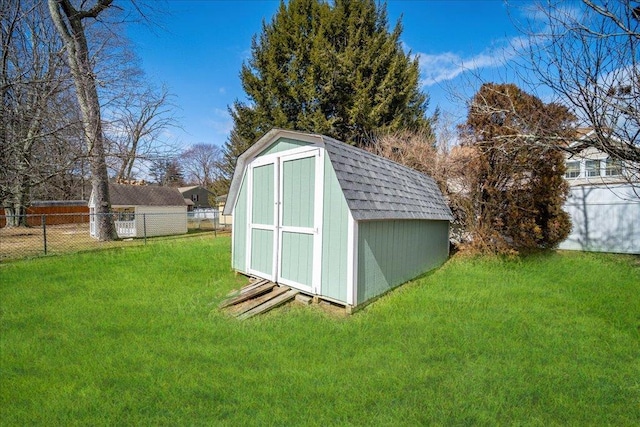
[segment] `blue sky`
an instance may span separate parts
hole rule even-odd
[[[180,108],[176,115],[185,130],[173,129],[171,137],[186,147],[198,143],[224,144],[232,125],[227,108],[235,99],[246,100],[238,75],[242,64],[249,58],[252,36],[261,32],[262,20],[270,21],[280,3],[276,0],[170,0],[163,4],[164,14],[154,19],[158,25],[151,29],[141,25],[129,27],[128,35],[134,45],[148,79],[159,85],[166,84],[175,96],[174,102]],[[519,35],[510,18],[508,9],[502,1],[422,0],[390,0],[386,3],[391,27],[402,16],[403,29],[402,40],[405,48],[420,57],[422,89],[431,96],[431,112],[436,105],[456,119],[461,119],[465,114],[464,99],[470,97],[478,86],[475,74],[480,73],[485,80],[504,80],[506,71],[505,62],[512,54],[511,44]]]

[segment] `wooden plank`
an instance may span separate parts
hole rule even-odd
[[[238,316],[238,319],[243,320],[259,314],[263,313],[280,305],[294,298],[299,292],[298,290],[290,289],[285,293],[278,296]]]
[[[245,308],[251,306],[254,300],[248,300],[241,303],[239,303],[235,305],[229,306],[223,309],[225,311],[229,314],[236,316],[240,313],[246,311]]]
[[[302,294],[298,294],[295,298],[296,302],[298,302],[304,305],[310,305],[312,302],[312,297],[307,295]]]
[[[240,294],[240,290],[236,289],[231,290],[229,293],[225,295],[225,299],[234,297]]]
[[[258,279],[258,280],[245,286],[241,288],[240,293],[243,294],[251,291],[265,284],[270,283],[270,281],[266,279]]]
[[[257,298],[251,299],[230,308],[230,310],[236,317],[278,296],[286,292],[291,289],[288,287],[275,287],[272,291]]]
[[[240,303],[268,292],[277,285],[274,283],[270,282],[250,291],[233,298],[225,300],[219,304],[219,308],[223,308]]]
[[[230,298],[235,297],[238,295],[243,294],[252,290],[269,282],[270,281],[266,279],[257,278],[253,280],[249,284],[244,286],[240,289],[235,289],[230,292],[226,296],[226,298]]]

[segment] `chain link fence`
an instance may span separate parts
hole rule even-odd
[[[232,230],[229,225],[219,223],[217,211],[208,213],[196,212],[182,213],[162,212],[137,212],[132,208],[115,211],[111,214],[118,237],[116,241],[103,242],[97,239],[97,228],[101,218],[98,214],[86,213],[76,213],[29,215],[18,217],[11,217],[0,215],[0,222],[3,226],[0,230],[0,262],[24,258],[103,248],[142,245],[161,240],[182,238],[200,233],[209,233],[213,236]]]

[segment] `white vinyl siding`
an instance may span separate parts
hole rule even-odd
[[[563,209],[571,216],[572,231],[566,240],[559,245],[559,249],[638,254],[640,250],[640,201],[632,184],[603,185],[584,185],[572,187],[569,197]]]
[[[146,226],[146,237],[181,234],[187,234],[187,205],[183,206],[138,206],[135,211],[136,233],[136,237],[144,237],[144,231]]]

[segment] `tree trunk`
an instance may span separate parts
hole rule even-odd
[[[27,227],[26,218],[26,207],[15,204],[17,205],[5,206],[4,211],[6,219],[6,228],[23,227]]]
[[[33,129],[39,127],[39,120],[35,119],[30,129],[15,158],[15,162],[14,166],[16,173],[13,180],[10,185],[9,196],[5,201],[6,227],[27,227],[26,208],[30,201],[31,183],[29,164],[32,158],[32,152],[33,142],[35,139]]]
[[[108,177],[104,148],[104,138],[102,127],[99,100],[96,85],[96,78],[90,62],[88,45],[82,20],[86,18],[96,18],[101,11],[109,7],[112,1],[108,0],[98,1],[94,7],[87,11],[75,10],[69,0],[49,0],[49,8],[54,22],[64,41],[67,52],[68,61],[75,84],[77,98],[81,109],[90,165],[93,195],[93,199],[95,203],[96,223],[96,237],[102,241],[116,240],[117,236],[113,220],[109,214],[111,209],[109,196]]]

